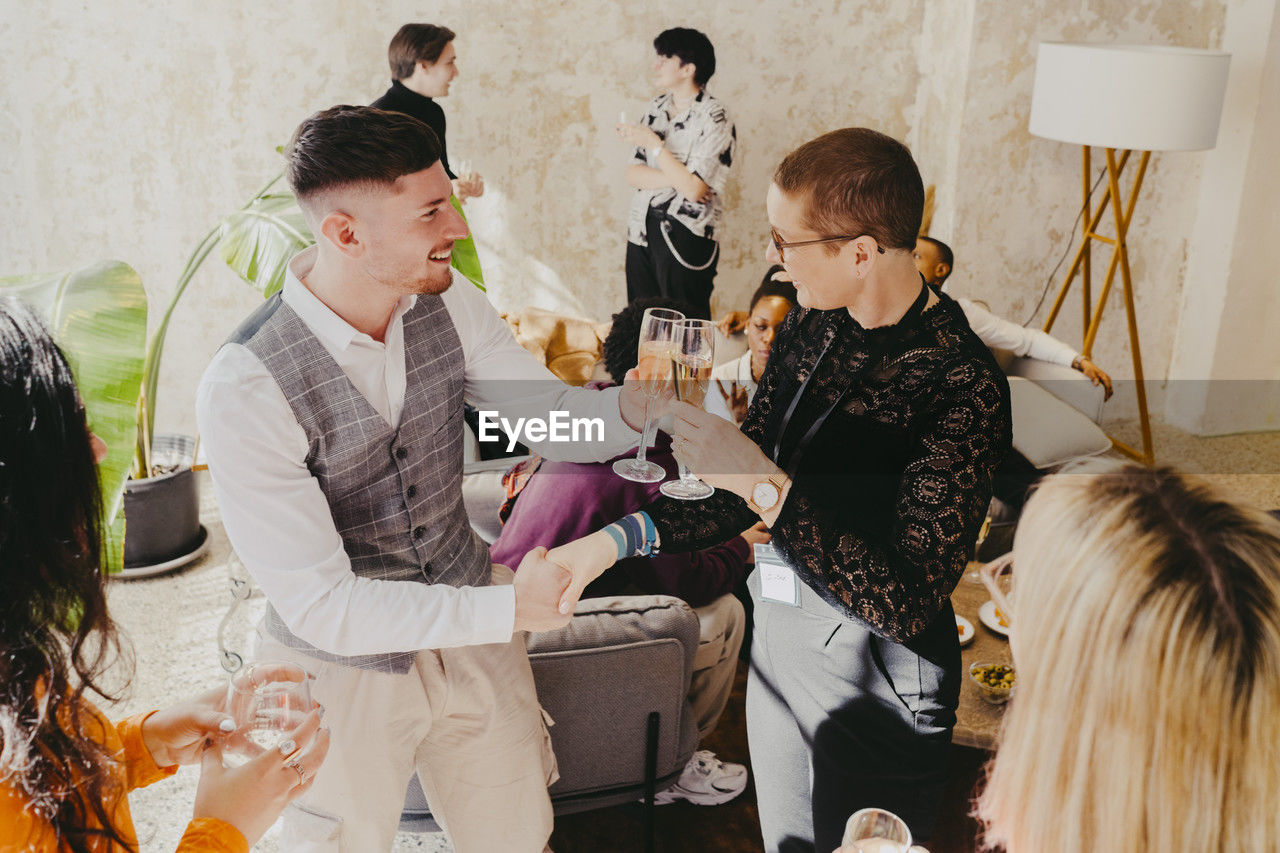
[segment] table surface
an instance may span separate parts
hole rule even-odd
[[[956,614],[969,620],[974,625],[975,637],[970,644],[962,648],[963,680],[953,737],[953,744],[993,751],[1004,707],[992,704],[983,699],[976,685],[968,674],[968,667],[975,662],[992,663],[1013,663],[1008,640],[985,626],[978,617],[979,608],[991,597],[982,583],[972,581],[966,577],[961,579],[951,597],[953,608]],[[978,564],[970,564],[968,571],[976,570]]]

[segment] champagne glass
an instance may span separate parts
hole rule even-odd
[[[637,454],[634,459],[621,459],[614,462],[613,469],[619,476],[634,482],[654,483],[663,480],[667,474],[662,467],[646,459],[647,447],[654,441],[653,409],[655,401],[666,388],[671,376],[671,352],[678,324],[685,319],[681,312],[667,309],[651,308],[645,310],[642,320],[638,348],[638,371],[642,389],[646,396],[644,426]]]
[[[848,820],[842,842],[842,846],[849,845],[860,853],[906,853],[911,848],[912,840],[910,830],[901,818],[889,811],[877,808],[864,808],[854,813]]]
[[[686,319],[678,325],[671,350],[671,368],[674,375],[677,399],[699,407],[703,406],[710,381],[714,358],[715,325],[710,320]],[[713,494],[715,489],[691,475],[686,465],[679,463],[679,480],[666,482],[661,487],[662,493],[670,497],[687,500],[703,499]]]
[[[965,581],[972,583],[977,584],[982,582],[979,574],[979,567],[974,564],[978,563],[978,554],[990,532],[992,522],[992,518],[989,511],[980,528],[973,550],[973,558],[970,562],[974,567],[964,573],[963,577]]]
[[[238,766],[278,746],[297,728],[313,707],[310,691],[310,676],[302,667],[286,661],[258,661],[248,666],[244,671],[233,676],[228,687],[226,707],[236,726],[223,747],[224,766]]]

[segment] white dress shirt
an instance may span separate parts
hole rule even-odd
[[[1070,367],[1078,353],[1068,345],[1042,331],[1021,326],[998,316],[973,301],[962,298],[956,298],[973,331],[988,347],[1007,350],[1017,355]]]
[[[713,370],[711,376],[711,384],[706,395],[705,410],[732,422],[737,423],[730,410],[723,392],[729,392],[732,382],[746,389],[748,405],[754,398],[758,384],[752,377],[751,360],[751,352],[749,350],[740,357],[717,366]]]
[[[459,587],[363,578],[354,574],[324,494],[305,463],[309,443],[283,393],[262,362],[243,345],[227,344],[219,350],[204,374],[197,393],[197,417],[220,510],[231,544],[293,634],[326,652],[347,656],[509,641],[513,631],[515,594],[512,586]],[[605,442],[527,443],[547,458],[602,462],[636,445],[639,435],[620,418],[618,389],[590,390],[566,387],[514,340],[507,326],[480,291],[458,273],[442,298],[460,338],[465,364],[464,399],[479,408],[499,410],[505,417],[545,417],[554,409],[605,421]],[[301,283],[316,261],[314,246],[291,260],[282,296],[379,414],[394,428],[399,422],[407,390],[402,317],[415,303],[416,296],[401,297],[381,343],[351,327]]]

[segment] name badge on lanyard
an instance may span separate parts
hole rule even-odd
[[[761,600],[794,606],[798,606],[799,590],[798,586],[799,582],[794,572],[771,543],[760,543],[754,545],[755,564],[759,575]]]

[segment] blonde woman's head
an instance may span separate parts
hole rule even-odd
[[[1229,851],[1274,849],[1280,826],[1280,523],[1265,513],[1239,505],[1206,486],[1168,469],[1094,464],[1047,477],[1026,508],[1015,540],[1012,644],[1019,682],[978,809],[989,844],[1002,844],[1012,853],[1159,850]]]

